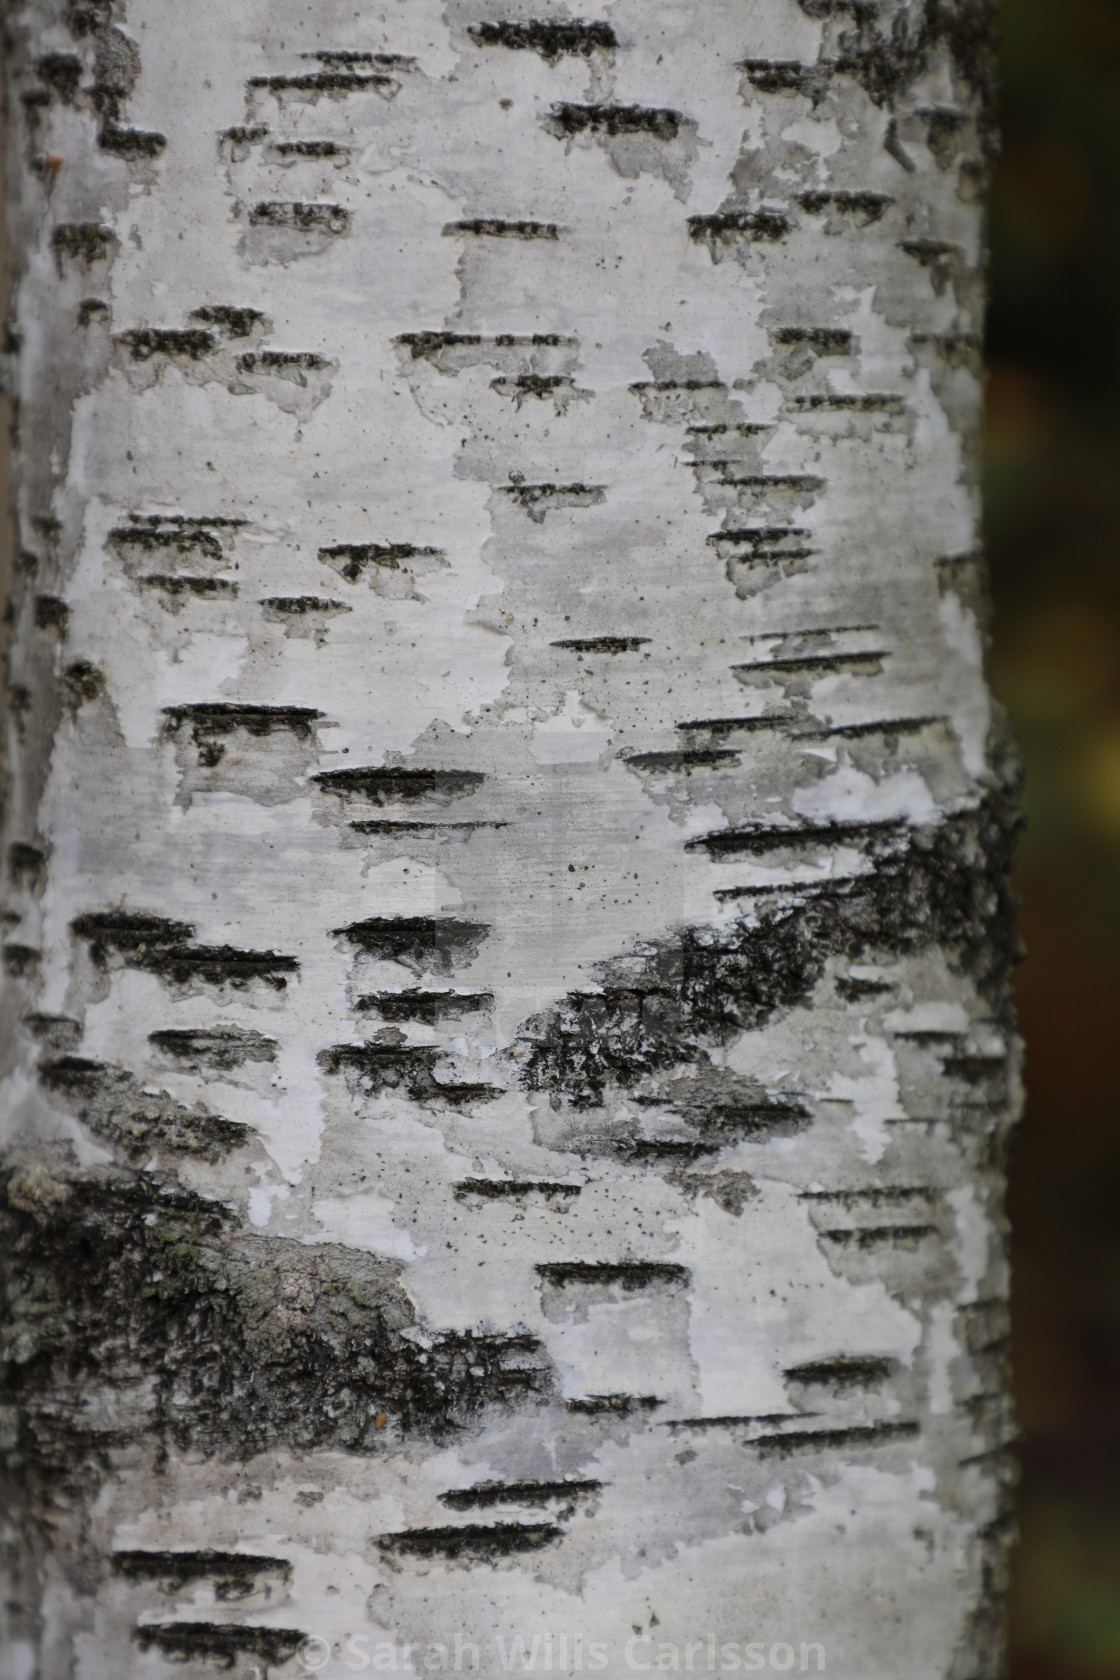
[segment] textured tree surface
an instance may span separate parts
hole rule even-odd
[[[1019,1090],[1010,1002],[1012,769],[983,681],[976,472],[984,182],[991,150],[988,13],[964,0],[610,0],[590,19],[549,1],[17,0],[7,11],[17,468],[5,874],[3,1443],[8,1461],[7,1658],[11,1680],[148,1680],[175,1661],[191,1673],[461,1669],[564,1672],[795,1667],[863,1680],[977,1680],[998,1672],[1008,1486],[1002,1173]]]

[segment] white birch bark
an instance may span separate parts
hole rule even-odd
[[[467,1672],[818,1671],[861,1680],[969,1680],[998,1672],[1006,1506],[1004,1150],[1018,1100],[1005,877],[1013,795],[982,672],[976,457],[989,76],[986,12],[951,0],[609,0],[589,19],[551,1],[19,0],[7,10],[18,571],[12,623],[5,952],[7,1663],[12,1680],[149,1680],[177,1660],[195,1672]]]

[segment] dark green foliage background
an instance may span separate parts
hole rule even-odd
[[[1117,0],[1004,0],[1001,10],[1003,152],[993,202],[986,481],[988,539],[996,610],[991,677],[1012,718],[1026,759],[1026,828],[1018,870],[1029,956],[1018,972],[1019,1003],[1028,1044],[1029,1104],[1013,1168],[1014,1342],[1024,1478],[1012,1607],[1013,1680],[1075,1680],[1120,1675],[1120,770],[1120,7]]]

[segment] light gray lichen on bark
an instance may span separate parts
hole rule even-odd
[[[589,18],[553,0],[320,0],[20,0],[6,11],[18,555],[8,693],[3,1063],[6,1296],[2,1327],[8,1670],[16,1680],[154,1676],[169,1661],[296,1673],[308,1635],[339,1675],[376,1656],[418,1675],[476,1645],[482,1674],[500,1674],[514,1638],[562,1671],[745,1667],[745,1645],[853,1680],[977,1680],[999,1672],[1009,1485],[1003,1168],[1020,1092],[1009,988],[1014,773],[984,682],[977,476],[984,184],[991,151],[990,18],[974,0],[608,0]]]

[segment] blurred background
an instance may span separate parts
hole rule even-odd
[[[1026,766],[1026,817],[1018,870],[1028,955],[1017,975],[1022,1024],[1027,1040],[1028,1109],[1012,1165],[1013,1339],[1023,1476],[1012,1607],[1012,1680],[1099,1680],[1120,1675],[1120,759],[1120,0],[1001,0],[1003,153],[994,191],[986,454],[987,536],[995,610],[991,676],[1021,743]]]

